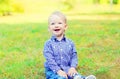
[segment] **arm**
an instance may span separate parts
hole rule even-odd
[[[48,65],[48,68],[49,66],[52,71],[53,69],[53,72],[57,73],[57,71],[61,69],[57,64],[55,61],[53,54],[53,52],[50,46],[50,43],[48,42],[46,42],[44,46],[44,56]]]
[[[78,64],[78,61],[76,49],[74,43],[72,43],[72,50],[71,63],[71,67],[72,67],[76,68]]]
[[[77,74],[77,72],[76,67],[78,63],[77,54],[74,44],[73,42],[72,44],[72,50],[71,63],[71,67],[68,72],[69,77],[70,76],[73,76],[73,74]]]
[[[67,74],[63,71],[61,69],[57,64],[55,61],[54,56],[52,50],[50,46],[50,44],[46,43],[44,47],[44,54],[46,61],[48,64],[48,65],[53,72],[57,73],[57,74],[66,78],[67,78]]]

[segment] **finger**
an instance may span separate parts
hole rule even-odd
[[[70,72],[69,71],[67,75],[70,76]]]
[[[65,78],[68,79],[67,74]]]
[[[72,77],[74,75],[72,73],[68,73],[70,74],[68,75]]]
[[[74,73],[71,73],[71,77],[72,77]]]

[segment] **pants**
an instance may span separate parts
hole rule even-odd
[[[54,73],[51,69],[47,68],[45,70],[46,79],[67,79],[65,78],[60,76],[56,73]],[[74,79],[72,77],[68,76],[68,79]],[[80,76],[81,76],[81,75],[80,74]]]

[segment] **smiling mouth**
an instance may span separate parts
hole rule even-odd
[[[54,31],[60,31],[60,29],[54,29]]]

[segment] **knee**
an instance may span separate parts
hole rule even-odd
[[[59,76],[58,79],[65,79],[67,78],[63,77]]]

